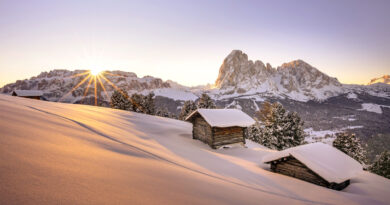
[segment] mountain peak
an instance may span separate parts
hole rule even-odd
[[[303,66],[308,67],[310,66],[311,68],[311,65],[310,65],[304,61],[300,59],[298,59],[287,63],[283,63],[281,67],[298,67]]]
[[[266,77],[270,73],[275,71],[268,63],[266,67],[262,61],[258,60],[254,62],[248,59],[248,55],[240,50],[233,50],[224,60],[220,68],[218,77],[215,83],[215,87],[219,88],[234,87],[242,82],[245,82],[248,76],[256,76],[260,77],[261,76]],[[255,81],[263,80],[265,79],[260,78]]]
[[[244,53],[240,50],[232,50],[232,51],[225,59],[225,61],[238,61],[236,60],[241,61],[248,61],[248,55]]]

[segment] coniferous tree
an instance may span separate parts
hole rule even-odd
[[[253,141],[261,144],[263,143],[260,143],[261,130],[261,125],[258,120],[257,122],[256,120],[256,123],[254,125],[250,126],[246,129],[246,132],[245,137]]]
[[[210,97],[210,96],[205,93],[203,93],[199,99],[198,104],[197,102],[197,107],[201,109],[202,108],[211,109],[215,109],[216,107],[215,103],[214,102]]]
[[[387,178],[390,179],[390,153],[389,151],[385,151],[381,153],[381,154],[374,162],[369,168],[369,172],[370,170],[371,172]]]
[[[300,145],[304,142],[305,138],[305,134],[303,128],[304,123],[301,119],[297,112],[289,112],[286,117],[286,122],[284,128],[285,132],[284,132],[285,140],[289,143],[286,143],[292,146],[292,147]]]
[[[156,115],[156,116],[165,117],[169,117],[169,114],[167,109],[165,108],[160,109],[162,108],[158,109],[157,108]]]
[[[283,106],[279,103],[275,103],[272,105],[271,116],[270,121],[265,127],[266,136],[271,139],[267,139],[266,141],[270,141],[271,145],[271,147],[275,148],[278,150],[282,150],[289,147],[288,142],[289,138],[285,136],[284,137],[285,130],[286,124],[285,126],[287,114],[286,111]]]
[[[361,143],[354,133],[348,133],[344,132],[342,133],[336,133],[336,138],[333,142],[333,146],[351,157],[357,161],[364,165],[366,161],[366,152]]]
[[[131,110],[136,112],[143,113],[144,113],[144,109],[142,105],[143,105],[144,97],[143,95],[137,93],[133,93],[135,94],[132,94],[130,98],[131,106]]]
[[[136,112],[148,114],[153,115],[155,114],[155,110],[154,93],[152,92],[145,96],[141,94],[135,93],[131,95],[130,100],[131,106],[131,110]]]
[[[166,107],[162,108],[157,109],[156,114],[158,116],[162,117],[171,118],[175,119],[177,117],[174,114],[170,113]]]
[[[122,90],[118,91],[119,90],[115,90],[111,97],[111,101],[110,104],[112,108],[126,110],[131,110],[131,104],[129,100],[129,97],[126,91]]]
[[[303,129],[303,122],[296,112],[287,112],[284,108],[280,103],[273,103],[265,102],[260,110],[256,115],[261,121],[252,126],[248,128],[248,138],[249,138],[269,148],[274,149],[281,150],[303,144],[305,136]]]
[[[155,113],[155,109],[154,94],[152,91],[151,93],[147,94],[149,95],[143,96],[143,100],[144,98],[142,105],[144,108],[144,113],[152,115],[156,114]]]
[[[190,114],[197,109],[197,107],[194,101],[190,100],[186,101],[185,101],[182,107],[179,117],[180,120],[185,120],[186,117]]]

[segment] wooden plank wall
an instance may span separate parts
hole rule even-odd
[[[321,177],[306,166],[303,164],[298,160],[291,156],[277,161],[275,161],[271,162],[271,170],[275,172],[290,176],[309,182],[322,186],[337,190],[341,190],[345,188],[345,187],[349,185],[349,180],[346,181],[339,184],[335,183],[330,183]]]
[[[213,144],[214,147],[216,147],[229,144],[237,143],[241,142],[245,143],[244,134],[243,128],[239,127],[234,127],[220,128],[214,127],[213,129],[212,127],[214,141]]]
[[[279,173],[290,176],[310,182],[319,185],[327,187],[329,186],[329,183],[311,170],[299,161],[292,157],[288,157],[285,161],[280,161],[276,163],[272,163],[271,165],[271,169]]]
[[[199,116],[194,117],[193,126],[193,137],[194,139],[198,139],[210,145],[211,147],[212,143],[212,132],[211,127],[202,117],[198,115]]]

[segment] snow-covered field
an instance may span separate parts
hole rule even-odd
[[[304,131],[307,135],[305,139],[306,142],[310,143],[317,142],[322,142],[331,145],[336,138],[335,134],[336,135],[338,133],[348,131],[346,130],[361,129],[365,127],[361,125],[357,125],[355,126],[347,126],[340,129],[330,130],[321,130],[317,131],[312,128],[310,128],[304,129]],[[347,118],[349,122],[350,121],[355,121],[350,119],[355,119],[353,118]]]
[[[81,105],[64,104],[25,99],[15,97],[0,95],[0,204],[219,204],[387,204],[390,200],[390,180],[365,172],[352,179],[350,185],[342,191],[332,190],[289,177],[270,172],[267,165],[262,164],[262,158],[271,151],[257,144],[248,142],[248,148],[236,147],[225,149],[213,150],[201,142],[192,139],[191,124],[185,122],[106,108]]]
[[[157,89],[153,90],[154,94],[157,96],[161,96],[173,99],[174,100],[182,100],[186,101],[187,100],[192,100],[194,101],[199,98],[194,93],[187,91],[179,89],[165,88],[161,88],[163,89]],[[150,91],[148,90],[146,91],[144,91],[143,94],[149,94]]]
[[[359,110],[369,111],[367,112],[372,112],[376,113],[381,114],[383,113],[382,108],[382,107],[386,108],[390,108],[390,106],[382,105],[375,104],[371,103],[363,103],[362,106],[363,107]]]

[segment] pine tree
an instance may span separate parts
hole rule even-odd
[[[171,118],[172,116],[171,114],[166,107],[162,108],[157,109],[156,114],[157,116]]]
[[[364,165],[366,161],[366,152],[362,145],[360,141],[355,135],[354,133],[348,133],[344,132],[342,133],[338,133],[336,134],[336,138],[333,142],[333,146],[351,157],[357,161]]]
[[[143,100],[144,98],[142,105],[144,109],[144,113],[147,114],[154,115],[155,113],[155,109],[154,94],[152,91],[151,93],[147,94],[149,95],[143,96]]]
[[[155,110],[154,93],[152,92],[145,96],[141,94],[135,93],[131,95],[130,100],[131,106],[131,110],[136,112],[148,114],[153,115],[155,114]]]
[[[257,142],[263,145],[272,149],[282,150],[285,149],[303,144],[305,136],[303,129],[303,122],[296,112],[287,112],[284,108],[281,103],[273,103],[265,102],[260,110],[256,115],[261,121],[253,126],[249,128],[248,137],[253,138]]]
[[[286,117],[286,123],[285,121],[284,131],[285,129],[284,135],[288,143],[286,143],[291,147],[297,146],[303,144],[303,143],[305,139],[305,134],[303,128],[304,123],[301,119],[297,112],[289,112]]]
[[[180,120],[185,120],[186,117],[190,114],[197,109],[197,107],[194,101],[190,100],[186,101],[185,101],[182,107],[179,117]]]
[[[133,93],[135,94],[132,94],[130,98],[131,106],[131,110],[136,112],[143,113],[144,113],[144,109],[142,105],[143,105],[144,97],[143,95],[137,93]]]
[[[214,102],[210,97],[210,96],[205,93],[203,93],[200,98],[197,104],[198,109],[199,108],[214,109],[216,108],[216,106]]]
[[[112,108],[126,110],[131,110],[131,104],[129,100],[129,97],[127,92],[123,90],[117,91],[119,90],[115,90],[111,97],[111,101],[110,104]]]
[[[374,162],[369,168],[369,172],[370,170],[371,172],[387,178],[390,179],[390,153],[389,151],[385,151],[381,153],[381,154]]]
[[[284,130],[286,114],[286,111],[280,103],[274,103],[272,107],[272,116],[273,122],[269,128],[270,128],[271,133],[275,138],[276,136],[277,143],[273,145],[277,148],[275,149],[281,150],[285,147]]]
[[[258,142],[259,144],[260,138],[261,126],[259,122],[257,120],[256,123],[254,125],[250,126],[246,129],[246,132],[245,137],[255,142]]]

